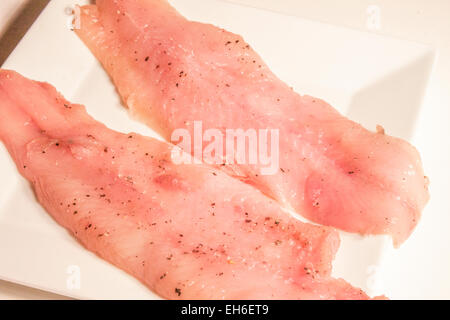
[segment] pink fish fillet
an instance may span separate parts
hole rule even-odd
[[[329,228],[302,223],[283,212],[278,204],[252,187],[228,176],[219,170],[203,165],[174,165],[171,160],[172,145],[133,133],[125,134],[114,132],[90,117],[82,106],[69,103],[49,84],[31,81],[12,71],[0,70],[0,138],[6,146],[22,175],[30,181],[38,200],[49,213],[87,248],[118,267],[130,273],[162,297],[178,299],[367,299],[365,293],[351,286],[343,280],[330,278],[331,264],[339,244],[337,232]]]
[[[186,127],[193,135],[194,121],[202,121],[203,129],[218,128],[224,133],[226,129],[257,129],[268,128],[279,129],[280,169],[275,175],[260,175],[261,165],[224,165],[223,170],[254,186],[287,207],[318,223],[362,234],[390,234],[396,245],[401,244],[412,232],[428,199],[427,183],[418,152],[405,141],[385,135],[381,132],[371,132],[341,115],[324,101],[308,96],[299,95],[274,75],[242,37],[211,25],[188,21],[164,0],[97,0],[95,5],[83,6],[81,12],[81,29],[75,31],[100,61],[113,80],[124,102],[132,112],[160,133],[169,141],[173,130]]]

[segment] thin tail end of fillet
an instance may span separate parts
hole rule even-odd
[[[53,139],[64,138],[64,135],[78,126],[90,125],[93,120],[85,112],[84,107],[72,104],[66,100],[54,87],[47,83],[34,81],[26,78],[14,71],[0,69],[0,139],[13,157],[20,170],[22,169],[20,166],[27,153],[27,147],[30,142],[39,139]]]
[[[122,59],[118,51],[120,45],[117,38],[109,31],[107,31],[100,16],[99,5],[85,5],[83,6],[79,6],[79,28],[75,28],[74,31],[86,46],[102,65],[107,72],[110,79],[114,83],[119,95],[121,98],[124,106],[126,106],[126,101],[130,93],[119,89],[124,84],[128,83],[127,73],[120,73],[120,76],[116,76],[117,71],[120,71],[124,65],[127,65],[127,60],[124,58]]]
[[[17,75],[15,72],[2,69],[0,69],[0,144],[3,143],[11,156],[19,172],[24,176],[26,176],[26,147],[29,142],[42,136],[30,122],[30,117],[15,103],[14,96],[10,96],[9,87],[10,85],[14,85],[14,79]]]
[[[36,137],[37,133],[34,127],[29,125],[30,121],[30,117],[25,113],[15,101],[17,81],[21,78],[16,72],[3,69],[0,69],[0,139],[15,158],[18,156],[17,151],[25,146],[26,143]]]

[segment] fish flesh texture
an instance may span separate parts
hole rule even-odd
[[[75,31],[102,64],[114,82],[123,101],[133,114],[144,121],[170,142],[173,131],[184,127],[194,136],[194,121],[201,121],[204,129],[220,129],[224,134],[227,129],[279,129],[279,169],[274,175],[261,175],[261,164],[224,164],[219,166],[233,176],[254,186],[286,207],[295,211],[314,222],[361,234],[391,234],[396,247],[407,239],[417,224],[428,198],[428,181],[424,174],[419,154],[408,142],[384,134],[382,129],[372,132],[341,115],[327,103],[317,98],[298,94],[274,75],[258,55],[242,37],[215,26],[189,21],[181,15],[165,0],[97,0],[95,5],[82,6],[80,12],[80,28]]]
[[[135,276],[157,293],[166,298],[253,298],[367,298],[363,292],[352,287],[343,281],[330,278],[331,262],[339,244],[338,234],[330,228],[303,223],[283,213],[276,203],[253,188],[213,168],[203,165],[176,165],[171,162],[172,145],[133,133],[125,134],[112,131],[89,116],[82,106],[69,103],[49,84],[31,81],[14,72],[2,70],[0,74],[0,136],[13,158],[21,174],[31,182],[38,200],[57,222],[66,228],[88,249]]]
[[[161,297],[173,299],[366,299],[368,295],[342,280],[331,278],[331,264],[339,244],[338,233],[331,228],[304,223],[286,214],[276,202],[252,187],[235,179],[216,169],[202,164],[173,164],[171,160],[173,145],[133,133],[125,134],[113,131],[89,116],[83,106],[70,103],[49,84],[31,81],[12,71],[0,70],[0,138],[13,158],[19,171],[31,184],[40,203],[58,223],[64,227],[89,250],[136,277]]]

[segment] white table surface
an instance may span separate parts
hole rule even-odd
[[[367,9],[372,5],[376,5],[379,10],[379,27],[370,31],[429,44],[437,49],[438,56],[424,104],[423,112],[417,124],[420,134],[413,138],[413,142],[421,152],[427,173],[435,177],[431,185],[432,200],[418,228],[411,238],[397,251],[395,257],[383,270],[385,280],[403,284],[406,287],[414,285],[420,287],[426,297],[450,299],[450,259],[446,258],[450,255],[450,204],[448,200],[450,195],[450,125],[448,125],[450,118],[450,1],[446,0],[319,0],[231,0],[234,2],[268,9],[301,17],[363,30],[367,30],[371,12]],[[64,297],[6,282],[0,280],[0,299],[60,299]],[[0,39],[24,7],[31,4],[33,0],[0,0]],[[436,286],[443,283],[448,284],[445,289],[435,290]],[[409,262],[410,268],[398,267],[405,266],[405,261]],[[436,234],[435,238],[430,239],[429,234]],[[427,276],[416,277],[421,273]]]

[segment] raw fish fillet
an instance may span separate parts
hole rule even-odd
[[[0,70],[0,137],[13,158],[21,174],[30,181],[38,200],[47,211],[88,249],[137,278],[162,297],[176,299],[364,299],[366,295],[343,280],[330,278],[331,262],[339,245],[338,233],[330,228],[303,223],[282,212],[277,203],[250,186],[235,179],[216,169],[203,165],[174,165],[171,160],[172,145],[133,133],[125,134],[114,132],[89,116],[83,106],[72,104],[66,100],[50,85],[29,80],[12,71]]]
[[[188,21],[164,0],[97,0],[95,5],[83,6],[81,12],[81,29],[75,31],[100,61],[113,80],[124,102],[132,112],[170,141],[172,132],[179,128],[187,128],[193,137],[193,121],[202,121],[204,130],[218,127],[224,134],[226,129],[257,129],[271,128],[280,130],[280,152],[279,169],[275,175],[260,175],[261,165],[223,165],[222,169],[241,180],[254,186],[286,207],[296,211],[314,222],[361,234],[390,234],[396,246],[401,244],[412,232],[428,199],[427,182],[418,152],[407,142],[384,134],[381,129],[375,133],[344,117],[324,101],[308,96],[299,95],[274,75],[242,37],[211,25]]]

